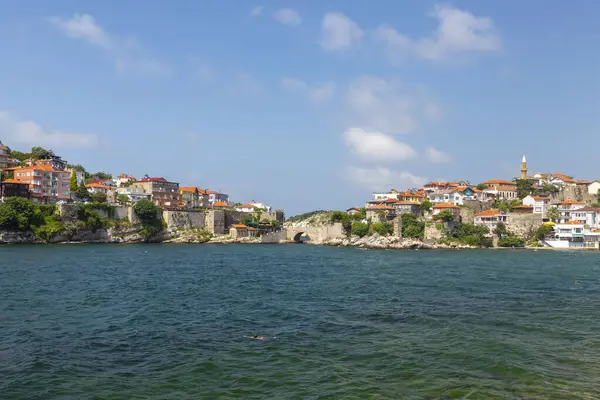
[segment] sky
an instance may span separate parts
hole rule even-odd
[[[343,209],[363,204],[376,191],[417,187],[431,180],[469,180],[474,183],[490,179],[511,179],[519,174],[521,155],[526,154],[530,172],[562,172],[580,179],[599,179],[600,119],[600,2],[593,0],[466,1],[440,2],[421,0],[238,1],[194,0],[163,1],[0,0],[0,141],[14,149],[26,150],[35,145],[47,146],[73,164],[83,164],[88,170],[164,177],[188,185],[227,192],[235,202],[262,201],[291,215],[318,209]]]

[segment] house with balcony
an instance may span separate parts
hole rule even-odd
[[[508,218],[505,212],[498,210],[490,209],[479,213],[478,212],[475,216],[474,224],[488,227],[491,231],[496,228],[498,223],[502,223],[507,224]]]
[[[159,207],[176,207],[180,205],[180,198],[179,183],[169,181],[162,177],[146,177],[132,183],[131,187],[136,187],[143,190],[147,193],[151,194],[151,200]]]
[[[23,167],[12,168],[14,175],[14,179],[28,184],[32,199],[37,202],[44,203],[55,203],[61,200],[66,201],[70,199],[70,180],[71,172],[62,170],[55,170],[50,163],[41,163]]]
[[[440,213],[446,210],[449,210],[453,215],[456,221],[457,220],[458,220],[460,216],[460,207],[452,203],[446,202],[442,203],[440,203],[433,206],[432,209],[432,213],[433,219],[437,219],[435,217]]]
[[[585,203],[580,201],[572,200],[565,200],[558,204],[557,208],[559,216],[558,221],[560,223],[564,223],[568,222],[572,220],[572,213],[580,209],[585,207]]]
[[[208,207],[208,196],[204,190],[200,188],[196,187],[180,187],[180,204],[190,209],[197,208],[204,208]]]
[[[114,188],[112,187],[97,183],[90,183],[85,185],[85,186],[90,194],[101,193],[102,193],[108,196],[109,192],[113,190]]]
[[[465,195],[459,191],[454,189],[449,190],[435,191],[428,194],[428,198],[430,202],[434,204],[446,203],[450,203],[456,205],[463,205],[463,200]]]
[[[546,196],[529,195],[524,197],[522,201],[523,205],[533,207],[533,214],[540,214],[544,219],[547,211],[550,206],[550,197]]]
[[[584,208],[579,208],[570,212],[570,220],[582,223],[587,227],[593,229],[600,229],[600,207],[582,207]]]
[[[116,192],[117,196],[119,195],[123,195],[128,197],[128,203],[134,204],[143,199],[147,200],[151,200],[152,195],[141,188],[131,186],[129,187],[122,187],[116,188]]]
[[[544,242],[551,247],[556,248],[585,248],[585,240],[586,230],[583,223],[576,221],[567,221],[569,222],[560,223],[554,225],[554,232],[546,236]]]
[[[367,207],[366,210],[366,219],[369,220],[369,219],[373,222],[388,222],[396,216],[396,209],[391,205],[382,203],[375,206]]]

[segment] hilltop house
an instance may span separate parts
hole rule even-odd
[[[354,207],[347,209],[346,212],[351,215],[354,215],[361,212],[361,208],[357,207]]]
[[[576,184],[572,176],[565,175],[560,173],[553,173],[555,174],[551,174],[548,178],[549,183],[553,185],[560,186],[575,186]]]
[[[90,183],[85,185],[85,186],[90,194],[101,193],[108,195],[109,193],[113,188],[113,187],[105,185],[98,183]]]
[[[366,210],[366,218],[371,220],[373,222],[386,222],[396,216],[396,210],[393,206],[386,204],[382,203],[375,206],[367,207]]]
[[[115,181],[116,181],[116,186],[119,187],[120,187],[130,182],[136,182],[137,179],[134,177],[130,175],[124,174],[120,174]]]
[[[409,213],[416,215],[420,215],[420,205],[421,204],[410,201],[399,201],[395,203],[392,205],[394,206],[396,215],[400,215],[404,214]]]
[[[463,205],[463,201],[465,194],[459,191],[454,189],[449,190],[435,191],[428,194],[428,199],[434,204],[447,203],[451,203],[455,205]]]
[[[545,196],[529,195],[523,198],[522,202],[524,206],[529,206],[533,207],[533,214],[540,214],[545,217],[550,204],[550,198]]]
[[[145,177],[138,181],[133,183],[132,186],[142,189],[147,193],[151,193],[151,199],[158,207],[174,207],[179,206],[180,197],[179,188],[179,183],[169,181],[162,177]]]
[[[209,205],[215,206],[215,202],[229,203],[229,195],[211,190],[206,190],[206,194],[208,195],[208,201]]]
[[[134,204],[140,200],[144,199],[151,200],[151,193],[147,193],[144,189],[137,187],[132,186],[130,187],[120,187],[116,189],[116,195],[122,195],[127,196],[129,203]]]
[[[54,169],[50,163],[42,163],[40,164],[34,164],[24,167],[18,167],[10,169],[14,172],[14,179],[21,182],[28,183],[32,198],[37,202],[46,203],[54,203],[61,200],[66,201],[70,199],[70,172]]]
[[[393,189],[388,192],[373,192],[372,195],[373,200],[382,200],[393,199],[398,200],[398,197],[399,193],[397,190]]]
[[[592,195],[598,195],[600,192],[600,180],[595,180],[595,181],[588,185],[588,193]]]
[[[196,187],[180,187],[179,191],[180,195],[180,204],[189,208],[199,208],[208,206],[208,196],[204,190],[200,188]]]

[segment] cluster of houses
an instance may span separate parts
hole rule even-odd
[[[550,194],[529,194],[521,199],[517,186],[517,182],[499,179],[492,179],[473,186],[467,181],[445,182],[430,182],[420,188],[373,193],[373,198],[365,203],[366,218],[375,221],[389,221],[405,213],[424,215],[433,220],[437,220],[436,216],[445,211],[450,212],[458,222],[461,218],[461,209],[471,204],[473,209],[484,210],[474,214],[474,225],[484,225],[493,230],[500,222],[510,226],[511,219],[506,211],[492,208],[496,200],[501,200],[510,205],[510,215],[529,214],[540,217],[534,220],[554,226],[554,232],[548,236],[547,245],[554,247],[599,247],[600,235],[600,207],[594,207],[583,201],[568,199],[560,201]],[[537,173],[531,176],[527,175],[527,162],[523,156],[520,179],[532,183],[532,192],[543,193],[546,188],[553,187],[563,192],[569,187],[578,189],[579,193],[584,193],[590,199],[597,199],[600,192],[600,180],[591,181],[576,180],[571,176],[559,173]],[[426,210],[421,206],[426,199],[431,203],[431,210]],[[350,213],[360,212],[361,208],[353,207],[346,211]]]
[[[0,142],[0,198],[9,197],[22,197],[31,198],[34,202],[49,204],[72,201],[75,197],[71,190],[71,180],[74,175],[78,187],[84,185],[90,194],[103,193],[106,197],[108,202],[134,204],[140,200],[147,199],[163,209],[230,209],[242,212],[253,212],[257,210],[271,211],[271,207],[261,202],[252,201],[245,204],[231,202],[228,194],[193,186],[182,186],[177,182],[173,182],[161,177],[145,176],[139,179],[127,174],[121,174],[115,179],[104,179],[85,182],[85,173],[68,168],[68,162],[53,154],[45,160],[14,160],[9,157],[9,149]],[[10,174],[13,178],[6,178]]]

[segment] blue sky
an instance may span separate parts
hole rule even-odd
[[[38,143],[51,148],[71,162],[84,164],[88,169],[119,173],[162,175],[181,184],[226,191],[238,201],[261,200],[292,214],[317,209],[338,209],[363,204],[373,190],[414,187],[433,179],[467,179],[473,182],[517,176],[521,154],[526,153],[531,171],[568,173],[582,179],[600,178],[597,159],[600,142],[600,29],[595,18],[600,12],[599,1],[532,0],[525,2],[470,1],[436,2],[418,0],[365,2],[360,0],[231,2],[180,0],[176,2],[131,0],[124,2],[1,0],[0,9],[0,140],[13,148],[25,150]]]

